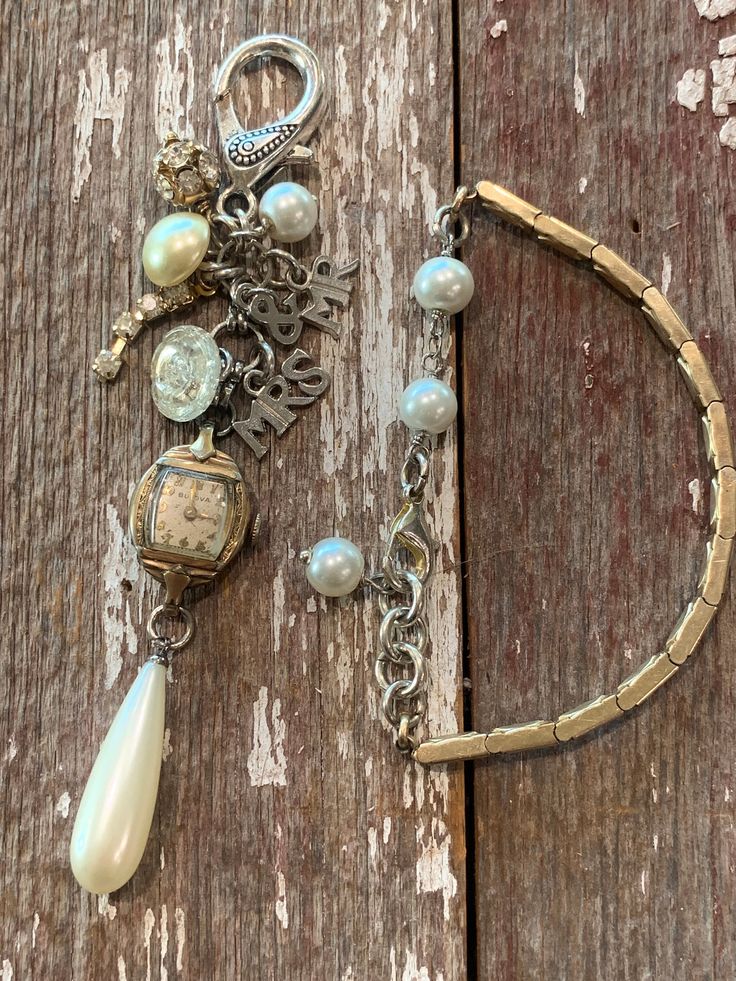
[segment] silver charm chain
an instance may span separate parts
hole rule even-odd
[[[381,708],[385,719],[396,732],[396,748],[405,753],[413,752],[419,743],[414,734],[426,711],[428,626],[425,611],[425,586],[432,569],[434,545],[426,525],[424,503],[432,450],[432,438],[427,432],[414,432],[401,472],[403,506],[391,526],[389,541],[379,573],[367,578],[367,582],[377,591],[382,619],[379,631],[380,650],[375,663],[375,677],[381,693]],[[468,237],[469,219],[462,206],[475,195],[462,186],[457,190],[453,202],[438,209],[432,227],[432,235],[439,242],[441,255],[452,256],[455,248]],[[450,328],[450,315],[439,310],[432,310],[427,314],[429,329],[427,346],[421,363],[427,375],[438,377],[445,373],[447,366],[445,344]]]

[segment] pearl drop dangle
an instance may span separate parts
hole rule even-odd
[[[342,597],[354,591],[362,580],[365,563],[362,553],[350,540],[339,537],[329,537],[320,541],[310,550],[303,552],[301,556],[306,565],[306,577],[315,590],[329,597]]]
[[[143,266],[148,277],[157,285],[167,287],[175,286],[187,279],[199,266],[207,251],[210,238],[210,227],[206,218],[196,212],[184,211],[170,214],[158,221],[151,229],[145,238],[142,255]]]

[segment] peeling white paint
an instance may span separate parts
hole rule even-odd
[[[457,880],[450,869],[450,853],[451,837],[448,833],[444,821],[440,818],[434,816],[428,841],[425,841],[425,827],[422,821],[417,828],[416,839],[421,851],[416,868],[417,894],[424,893],[441,892],[443,897],[443,911],[446,922],[450,920],[450,901],[457,894]]]
[[[368,829],[368,843],[369,857],[374,870],[377,866],[378,833],[376,828],[372,827]]]
[[[161,924],[159,932],[160,944],[160,981],[168,981],[168,971],[165,965],[165,959],[168,952],[168,926],[167,907],[164,903],[161,908]]]
[[[578,186],[578,192],[580,195],[584,194],[587,188],[588,184],[588,177],[584,176],[579,179]]]
[[[691,496],[691,506],[694,513],[699,513],[701,509],[702,493],[700,481],[698,478],[693,478],[688,484],[688,490]]]
[[[695,6],[700,16],[713,21],[728,15],[736,11],[736,0],[694,0]]]
[[[724,56],[729,56],[736,55],[736,35],[733,35],[720,39],[718,49],[719,55]]]
[[[277,873],[277,896],[275,906],[275,914],[283,929],[287,931],[289,924],[289,919],[286,898],[286,886],[284,874],[279,870]]]
[[[144,915],[144,946],[146,953],[146,962],[147,966],[146,973],[146,981],[151,981],[151,942],[153,931],[155,924],[155,916],[151,908],[147,908]]]
[[[110,903],[108,894],[102,894],[97,897],[98,903],[98,914],[107,918],[108,920],[113,921],[117,914],[117,910],[116,906]]]
[[[490,29],[490,36],[494,39],[499,38],[502,34],[507,32],[508,28],[507,22],[504,18],[496,22]]]
[[[162,846],[160,850],[160,870],[164,872],[165,866],[165,858],[164,847]]]
[[[169,727],[165,727],[164,733],[162,751],[162,759],[164,762],[168,760],[173,751],[171,744],[171,731]]]
[[[40,923],[40,917],[38,912],[34,912],[33,922],[32,926],[31,943],[32,951],[36,946],[37,933]]]
[[[711,95],[712,111],[716,117],[725,117],[729,115],[729,105],[736,103],[736,57],[724,57],[711,61],[710,65],[712,77],[712,91]]]
[[[8,740],[8,747],[5,756],[6,762],[10,763],[18,756],[18,747],[15,736],[12,733]]]
[[[385,816],[383,824],[383,841],[384,845],[387,844],[390,836],[392,824],[392,820],[390,816]]]
[[[137,652],[138,646],[137,632],[138,622],[134,622],[131,608],[130,595],[123,590],[121,583],[126,580],[132,585],[138,582],[140,572],[138,559],[115,506],[108,503],[106,509],[108,529],[108,544],[103,563],[103,583],[105,594],[105,603],[103,613],[103,629],[105,641],[105,672],[104,685],[107,690],[111,689],[118,677],[123,663],[123,653],[126,648],[134,656]]]
[[[119,144],[125,110],[125,99],[130,80],[130,74],[122,67],[116,69],[112,88],[108,71],[108,57],[106,48],[89,55],[87,68],[78,71],[78,92],[75,116],[73,173],[71,187],[73,202],[78,202],[84,185],[89,178],[92,170],[90,154],[95,120],[107,120],[112,122],[111,144],[114,157],[119,160],[121,153]]]
[[[2,964],[2,970],[1,981],[12,981],[14,974],[12,966],[8,959],[4,958]]]
[[[127,981],[127,976],[126,965],[123,957],[120,954],[117,961],[118,975],[118,981]]]
[[[655,854],[658,850],[659,841],[659,837],[657,833],[654,833],[653,838],[653,848],[655,852]]]
[[[576,50],[574,57],[574,80],[573,84],[574,94],[574,104],[575,110],[580,116],[585,117],[586,105],[586,92],[582,78],[579,72],[579,56]]]
[[[642,895],[646,895],[649,875],[648,870],[643,870],[641,874],[640,881],[640,887]]]
[[[186,938],[186,931],[185,927],[186,923],[185,913],[182,908],[176,906],[175,913],[176,951],[176,967],[177,973],[181,973],[183,969],[183,956]]]
[[[719,132],[719,140],[722,146],[732,149],[736,149],[736,116],[732,116],[726,121]]]
[[[69,814],[71,800],[68,792],[64,791],[60,796],[55,806],[55,810],[62,818],[66,819]]]
[[[190,136],[190,115],[194,100],[195,82],[194,64],[191,53],[192,49],[192,26],[185,27],[182,17],[177,13],[173,37],[168,35],[157,42],[155,49],[156,73],[153,114],[159,139],[163,140],[170,130],[181,136]]]
[[[253,739],[255,743],[248,757],[247,764],[251,785],[255,787],[268,786],[286,786],[286,773],[287,763],[283,747],[286,730],[286,722],[280,718],[281,704],[279,699],[274,700],[271,713],[272,733],[267,719],[268,691],[267,686],[261,686],[257,700],[254,704]]]
[[[696,111],[698,105],[703,101],[705,94],[706,75],[704,69],[695,69],[689,68],[677,83],[676,88],[676,98],[679,104],[692,112]]]
[[[661,287],[663,295],[667,295],[670,288],[672,277],[672,261],[670,255],[664,252],[662,260]]]

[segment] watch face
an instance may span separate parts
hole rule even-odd
[[[152,491],[148,510],[147,537],[149,546],[184,556],[216,560],[225,547],[230,529],[232,510],[232,488],[227,481],[185,470],[166,468],[160,474]]]

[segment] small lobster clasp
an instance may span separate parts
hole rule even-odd
[[[271,34],[259,36],[245,41],[233,50],[221,66],[215,85],[215,108],[220,136],[233,191],[254,192],[259,182],[282,161],[307,162],[313,157],[310,150],[298,144],[297,140],[307,140],[318,123],[324,92],[324,76],[320,65],[313,51],[301,41],[284,35]],[[271,56],[288,62],[298,69],[304,84],[304,91],[296,108],[278,121],[253,130],[244,130],[235,113],[231,85],[235,77],[254,59]]]
[[[422,507],[419,503],[407,500],[391,524],[388,544],[384,558],[391,563],[398,549],[406,549],[414,561],[414,568],[409,570],[414,573],[421,582],[425,582],[431,572],[433,553],[433,544],[426,523]]]

